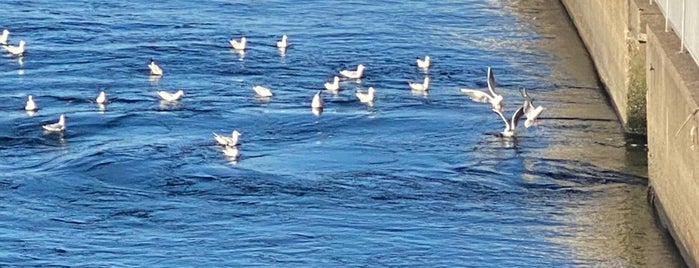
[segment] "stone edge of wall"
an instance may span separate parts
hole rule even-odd
[[[648,23],[646,27],[648,46],[646,61],[646,79],[649,87],[648,96],[648,149],[650,185],[650,198],[660,220],[670,233],[686,263],[690,267],[699,267],[699,235],[696,231],[699,227],[698,215],[699,201],[697,177],[699,170],[696,166],[697,154],[693,146],[697,146],[689,134],[691,126],[699,124],[699,114],[692,114],[699,104],[699,67],[687,52],[680,53],[680,40],[673,31],[664,32],[664,17]],[[694,118],[688,125],[682,127],[683,121]]]

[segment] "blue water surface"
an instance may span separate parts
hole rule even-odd
[[[27,53],[20,59],[3,52],[0,64],[0,264],[22,266],[155,267],[287,266],[296,267],[377,266],[461,267],[494,267],[651,266],[655,263],[681,265],[670,243],[655,224],[645,202],[644,144],[625,136],[598,83],[579,39],[539,30],[532,17],[557,16],[565,30],[574,33],[557,1],[531,1],[533,8],[514,1],[223,1],[77,1],[2,1],[0,27],[11,30],[10,43],[27,40]],[[538,127],[520,129],[516,141],[489,136],[505,126],[486,104],[471,102],[458,88],[485,88],[486,69],[493,67],[510,115],[522,101],[517,88],[524,87],[547,108]],[[355,68],[359,63],[368,66],[361,82],[343,80],[339,94],[323,93],[326,107],[319,117],[311,113],[310,98],[341,70]],[[582,82],[576,73],[560,71],[572,61],[545,44],[563,39],[576,45],[569,48],[590,74]],[[215,143],[211,132],[229,133],[235,128],[242,133],[239,159],[229,159]],[[44,132],[40,126],[56,120],[61,113],[67,115],[67,130],[62,134]],[[177,103],[161,103],[155,91],[184,89],[186,95]],[[358,102],[353,93],[376,87],[377,99],[372,107]],[[428,94],[410,92],[407,81],[421,81],[427,74],[432,80]],[[254,98],[253,84],[270,87],[275,95],[269,100]],[[247,37],[249,49],[243,53],[230,49],[229,38]],[[30,93],[42,109],[30,116],[21,108]],[[149,77],[149,59],[155,59],[165,71],[163,77]],[[416,57],[431,56],[433,66],[426,72],[415,67]],[[102,110],[92,100],[104,89],[111,101]],[[288,35],[291,46],[282,53],[274,45],[283,33]]]

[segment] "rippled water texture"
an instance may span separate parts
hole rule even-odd
[[[21,61],[4,53],[0,58],[0,261],[3,265],[137,266],[154,267],[191,266],[402,266],[453,267],[682,266],[667,237],[657,228],[645,201],[645,151],[643,141],[625,136],[598,83],[588,57],[557,1],[391,1],[61,1],[0,1],[3,28],[11,29],[10,42],[27,41],[27,52]],[[502,130],[504,124],[483,104],[473,103],[458,91],[460,87],[485,88],[486,66],[493,66],[510,115],[521,100],[517,88],[525,87],[546,110],[538,127],[520,130],[516,142],[483,134]],[[361,83],[342,81],[340,94],[323,94],[327,105],[320,117],[310,113],[311,96],[341,70],[361,63],[368,66]],[[214,143],[211,132],[230,133],[234,128],[242,132],[239,160],[231,162]],[[406,81],[419,81],[426,75],[415,67],[415,58],[430,55],[434,64],[427,74],[433,80],[429,94],[412,94]],[[176,104],[159,103],[155,90],[185,89],[185,97]],[[67,131],[62,135],[43,132],[41,125],[56,120],[61,113],[67,114]],[[374,86],[378,96],[373,108],[356,101],[353,93]],[[250,48],[244,55],[230,49],[229,38],[247,36]],[[275,94],[270,100],[256,99],[251,87],[257,83],[271,88]],[[21,109],[28,94],[34,95],[41,109],[31,117]],[[161,78],[149,78],[147,64],[153,57],[166,72]],[[273,44],[285,32],[292,46],[281,54]],[[104,89],[111,101],[103,111],[92,100]]]

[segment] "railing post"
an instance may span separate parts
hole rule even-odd
[[[668,22],[670,14],[669,1],[670,0],[666,0],[665,7],[665,32],[668,32]]]
[[[686,9],[686,0],[683,0],[681,22],[681,30],[680,37],[681,41],[680,48],[680,52],[681,54],[684,50],[685,33],[685,29]]]

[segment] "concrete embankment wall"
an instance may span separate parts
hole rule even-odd
[[[680,41],[673,32],[664,32],[664,27],[657,24],[651,24],[648,28],[647,80],[648,84],[648,125],[649,169],[650,183],[654,190],[660,213],[676,241],[687,263],[694,267],[699,267],[699,145],[698,140],[699,114],[691,115],[699,103],[699,68],[687,53],[679,53]],[[688,117],[687,125],[682,126]]]
[[[646,129],[645,118],[645,82],[642,75],[644,62],[645,46],[642,42],[643,35],[632,32],[631,28],[641,28],[640,19],[632,4],[627,0],[561,0],[568,12],[593,59],[598,74],[613,102],[617,112],[627,132],[639,133],[644,134]]]
[[[687,52],[680,53],[680,40],[672,30],[665,32],[665,20],[658,7],[645,0],[561,0],[568,12],[595,63],[599,76],[609,94],[623,124],[628,132],[646,133],[648,141],[649,182],[653,195],[651,199],[664,226],[668,229],[686,262],[691,267],[699,267],[699,112],[692,114],[699,105],[699,67]],[[687,123],[682,126],[688,117]]]

